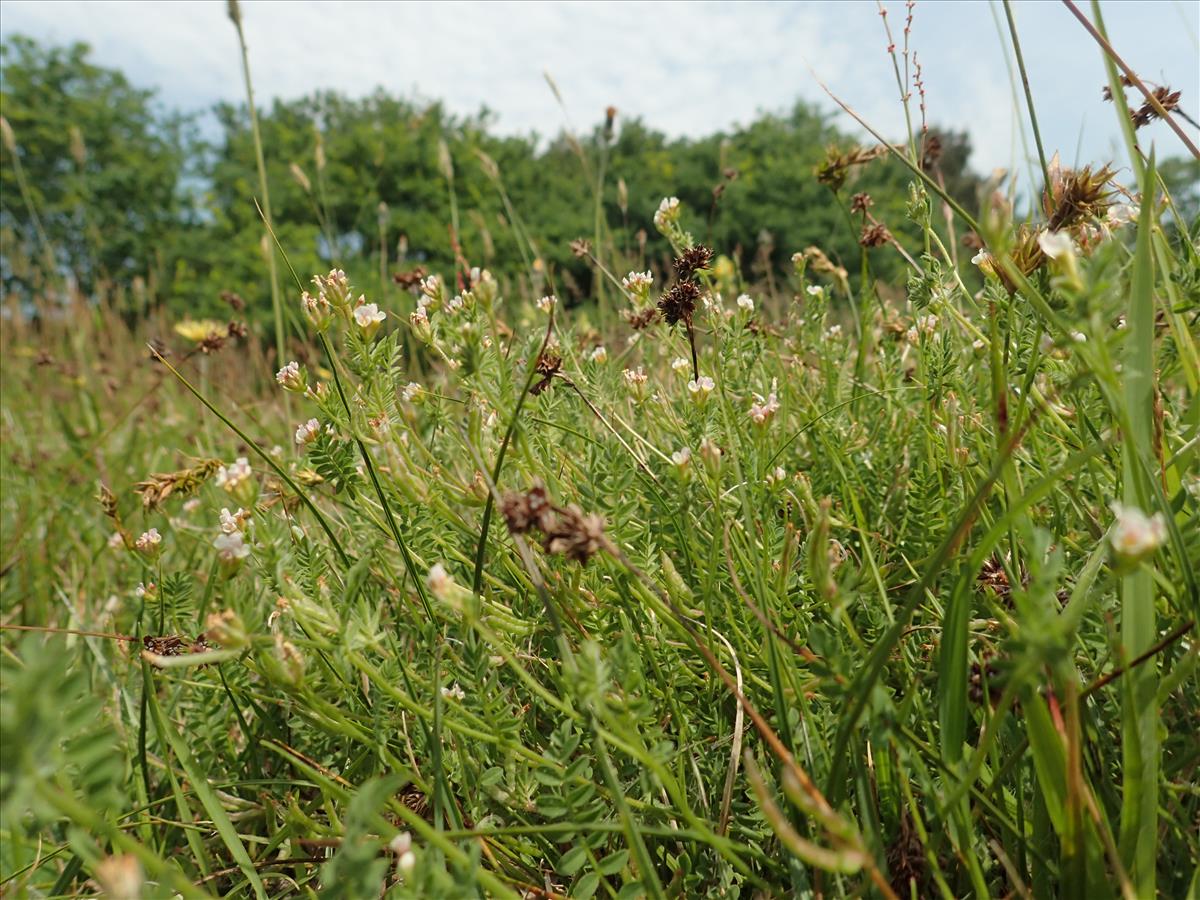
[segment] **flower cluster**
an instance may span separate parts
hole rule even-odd
[[[634,306],[640,309],[648,304],[650,290],[653,284],[653,277],[650,271],[642,272],[632,271],[622,279],[622,286],[634,301]]]

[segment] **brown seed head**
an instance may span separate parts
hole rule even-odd
[[[698,244],[684,252],[681,256],[674,261],[674,265],[678,278],[682,281],[691,280],[697,271],[708,268],[713,258],[713,250],[703,245]]]
[[[639,312],[635,311],[627,310],[623,313],[630,326],[636,331],[645,329],[657,319],[659,312],[658,308],[651,307]]]
[[[859,244],[865,247],[872,248],[878,247],[888,243],[892,240],[892,235],[885,225],[877,222],[869,225],[864,225],[859,240]]]
[[[662,295],[658,307],[668,324],[672,326],[681,321],[690,326],[695,311],[696,303],[701,295],[701,288],[691,280],[678,282]]]
[[[865,192],[860,192],[853,195],[851,199],[850,209],[852,213],[864,213],[874,204],[869,194]]]
[[[549,387],[554,377],[561,373],[562,358],[557,352],[547,349],[540,354],[536,364],[535,370],[541,379],[530,388],[530,393],[535,396],[539,395]]]
[[[539,482],[524,493],[510,492],[503,497],[501,504],[501,512],[511,533],[524,534],[535,528],[541,530],[542,523],[554,513],[544,486]]]

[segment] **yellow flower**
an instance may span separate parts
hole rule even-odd
[[[175,332],[189,341],[196,342],[202,341],[212,334],[220,334],[226,331],[226,327],[224,323],[215,320],[207,319],[200,320],[186,319],[177,323],[174,328]]]

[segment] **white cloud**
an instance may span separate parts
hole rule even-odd
[[[554,133],[565,121],[542,75],[551,72],[578,128],[597,122],[608,104],[672,135],[697,135],[751,120],[759,110],[785,110],[799,97],[832,109],[807,67],[889,137],[902,134],[905,118],[875,3],[681,3],[677,2],[573,3],[460,2],[418,3],[243,0],[242,9],[258,100],[295,97],[323,87],[359,96],[377,87],[443,101],[455,113],[472,113],[489,106],[505,131]],[[158,87],[166,103],[189,108],[244,98],[236,41],[223,0],[195,0],[158,4],[112,0],[2,1],[3,34],[22,31],[50,41],[88,40],[101,64],[123,68],[136,83]],[[1004,40],[987,5],[919,2],[911,40],[924,68],[931,123],[968,129],[976,146],[975,165],[983,171],[1013,163],[1013,94],[1004,62]],[[1104,73],[1091,40],[1058,4],[1017,2],[1016,14],[1046,144],[1071,160],[1079,143],[1084,158],[1111,158],[1117,122],[1110,106],[1098,100]],[[1184,90],[1184,107],[1196,111],[1200,85],[1196,55],[1197,6],[1179,11],[1189,23],[1164,31],[1142,4],[1106,3],[1108,26],[1129,61],[1150,77]],[[893,2],[889,19],[895,39],[902,41],[904,6]],[[1165,150],[1177,152],[1163,125],[1152,133]],[[857,134],[854,124],[841,115],[842,126]]]

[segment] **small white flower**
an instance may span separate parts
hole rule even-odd
[[[410,833],[406,831],[398,833],[389,844],[389,848],[395,855],[401,855],[411,850],[412,840]]]
[[[989,253],[984,249],[980,249],[971,259],[972,264],[979,266],[989,261],[991,257]]]
[[[692,457],[692,452],[689,447],[685,446],[671,453],[671,458],[674,464],[681,469],[689,465]]]
[[[715,381],[709,376],[700,376],[699,379],[690,380],[687,387],[689,391],[696,399],[701,400],[705,399],[715,388]]]
[[[182,504],[182,511],[186,513],[191,513],[200,507],[201,501],[197,498],[191,498]]]
[[[124,536],[118,531],[109,536],[107,542],[107,546],[111,549],[118,549],[124,547]]]
[[[1065,258],[1075,254],[1075,245],[1068,233],[1060,232],[1044,231],[1038,235],[1037,242],[1044,254],[1051,259]]]
[[[415,867],[416,859],[414,852],[411,849],[400,854],[397,864],[398,869],[405,875],[410,874]]]
[[[158,555],[161,551],[162,537],[156,528],[152,527],[147,531],[141,534],[135,541],[135,546],[138,551],[144,555],[152,558]]]
[[[765,481],[768,485],[775,485],[784,482],[787,478],[786,470],[781,466],[777,466],[773,471],[766,476]]]
[[[295,436],[295,443],[299,446],[305,446],[313,441],[320,434],[320,422],[315,418],[310,418],[308,421],[302,424],[296,429]]]
[[[689,360],[683,357],[677,357],[671,361],[671,369],[675,372],[681,374],[687,373],[691,368],[691,364]]]
[[[291,361],[278,371],[276,375],[277,382],[286,390],[298,393],[303,393],[306,386],[306,380],[303,372],[296,361]]]
[[[250,478],[252,474],[247,457],[238,457],[234,463],[228,466],[221,466],[218,470],[216,477],[216,483],[221,487],[231,491],[238,487],[243,482]]]
[[[456,681],[451,687],[441,687],[441,693],[444,698],[451,698],[460,701],[465,699],[465,692]]]
[[[1127,507],[1118,502],[1113,502],[1110,506],[1116,518],[1109,534],[1109,540],[1117,555],[1131,561],[1140,559],[1151,554],[1165,543],[1167,534],[1165,521],[1161,513],[1157,512],[1149,518],[1141,510],[1134,507]]]
[[[678,217],[680,213],[680,200],[676,197],[666,197],[661,202],[657,210],[654,215],[653,220],[655,227],[661,231],[666,227],[668,223],[674,222]]]
[[[547,295],[538,299],[535,303],[536,307],[541,311],[548,314],[557,303],[557,298],[553,295]]]
[[[742,310],[748,312],[753,312],[755,307],[754,301],[749,295],[742,293],[736,299],[736,305]]]
[[[230,533],[222,533],[214,539],[213,544],[222,563],[236,563],[250,555],[250,547],[246,544],[242,532],[236,531]]]
[[[979,352],[983,351],[986,347],[986,342],[981,339],[977,339],[972,342],[972,347],[975,351]]]
[[[139,583],[134,590],[135,596],[139,598],[154,597],[156,594],[156,584],[152,582],[148,585],[143,583]]]
[[[589,354],[590,361],[600,364],[604,363],[607,360],[608,356],[606,348],[602,345],[597,345]]]
[[[1077,343],[1083,343],[1087,341],[1087,336],[1083,333],[1079,331],[1072,331],[1070,335],[1073,341]]]
[[[806,292],[809,296],[817,297],[823,295],[824,291],[823,286],[811,284],[805,288]]]
[[[841,325],[836,324],[827,329],[824,336],[828,340],[836,339],[841,336],[842,330]]]
[[[622,287],[640,302],[644,302],[648,299],[650,290],[653,283],[653,277],[650,271],[643,272],[631,272],[622,279]]]
[[[249,517],[249,513],[240,507],[232,514],[227,507],[221,509],[219,518],[221,531],[225,534],[231,534],[235,532],[240,532],[244,523]]]
[[[414,381],[410,381],[401,391],[401,396],[404,401],[408,402],[412,402],[415,398],[419,396],[423,389],[421,385]]]
[[[1135,204],[1122,203],[1112,206],[1108,211],[1106,217],[1106,222],[1110,228],[1120,227],[1136,220],[1140,214],[1139,207]]]
[[[446,599],[455,582],[440,562],[431,567],[427,575],[426,585],[435,598],[442,600]]]
[[[461,295],[456,295],[447,302],[447,310],[451,315],[455,314],[463,308],[466,303]]]
[[[364,332],[367,338],[373,336],[386,318],[386,313],[379,309],[376,303],[370,303],[357,306],[353,314],[355,322]]]
[[[436,275],[429,275],[420,283],[420,287],[422,294],[422,299],[427,301],[436,307],[440,305],[443,299],[444,287],[440,277]],[[422,309],[427,303],[420,303]]]
[[[641,365],[634,370],[628,369],[623,370],[623,376],[626,386],[633,396],[636,402],[640,402],[645,399],[646,391],[646,383],[648,378]]]

